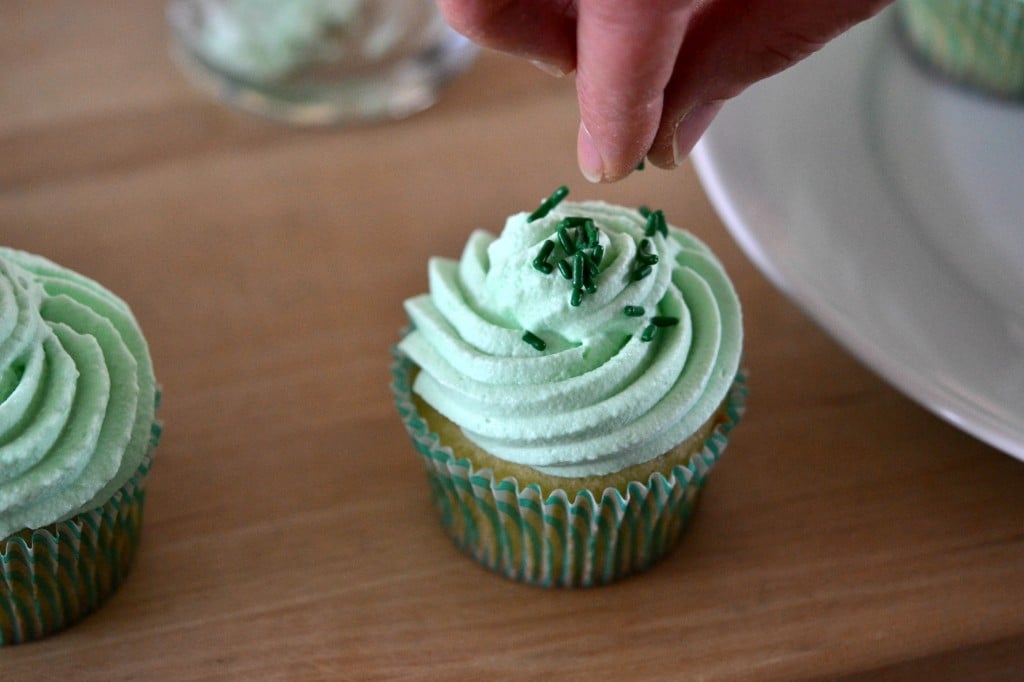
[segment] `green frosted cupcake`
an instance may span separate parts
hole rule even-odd
[[[96,609],[119,585],[130,568],[139,539],[144,497],[143,485],[159,434],[155,419],[157,391],[147,345],[128,306],[97,283],[37,256],[0,247],[0,646],[39,638],[67,627]]]
[[[430,292],[405,302],[413,328],[396,347],[393,384],[398,410],[423,459],[442,522],[458,546],[489,568],[527,583],[549,586],[601,585],[646,568],[672,548],[681,535],[711,466],[717,461],[742,410],[745,387],[739,366],[742,343],[741,311],[736,294],[719,261],[693,236],[667,224],[662,213],[591,202],[562,202],[563,189],[534,212],[511,216],[499,238],[480,229],[471,236],[459,261],[433,258],[429,265]]]
[[[951,80],[988,93],[1010,98],[1024,98],[1024,0],[898,0],[897,9],[904,35],[917,54]]]

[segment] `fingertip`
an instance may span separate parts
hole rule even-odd
[[[556,63],[537,59],[531,59],[530,63],[535,67],[547,75],[557,78],[563,78],[572,72],[572,67],[568,68]]]
[[[577,148],[578,164],[581,172],[590,183],[601,183],[604,179],[605,172],[604,162],[594,140],[585,124],[581,121],[578,132]]]
[[[664,169],[673,169],[683,164],[722,107],[723,102],[699,103],[688,110],[674,126],[662,126],[648,155],[653,164]]]
[[[716,102],[714,103],[700,104],[691,109],[681,120],[674,133],[672,143],[672,150],[674,165],[678,166],[683,163],[709,126],[721,108],[723,103]]]

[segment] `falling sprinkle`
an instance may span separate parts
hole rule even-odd
[[[562,201],[569,194],[569,189],[564,185],[559,187],[547,198],[542,201],[537,209],[527,217],[527,222],[532,222],[544,217]]]

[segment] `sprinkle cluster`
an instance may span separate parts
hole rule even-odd
[[[560,275],[572,284],[570,303],[574,308],[579,306],[585,294],[594,294],[597,290],[597,280],[604,255],[604,248],[600,243],[600,233],[592,218],[574,216],[570,216],[560,220],[556,228],[557,240],[545,240],[532,264],[535,269],[545,274],[552,274],[556,268]],[[549,258],[555,258],[555,265],[549,262]]]
[[[577,216],[570,216],[560,220],[556,228],[557,240],[545,240],[532,263],[534,268],[544,274],[551,274],[557,268],[561,276],[573,284],[569,303],[574,307],[579,307],[585,294],[597,292],[597,279],[604,254],[604,248],[600,243],[600,233],[592,218]],[[568,188],[564,185],[557,188],[526,220],[530,222],[544,217],[568,195]],[[548,260],[555,256],[555,266]]]
[[[551,274],[557,269],[562,277],[571,282],[570,306],[578,307],[586,294],[597,292],[597,281],[605,249],[600,243],[600,232],[592,218],[576,216],[562,218],[556,228],[557,240],[549,239],[544,241],[532,263],[534,269],[546,275]],[[660,233],[665,238],[668,234],[667,223],[663,211],[640,206],[638,212],[646,218],[645,238],[640,241],[630,276],[630,282],[639,281],[650,275],[659,260],[650,238]],[[568,188],[563,185],[558,188],[528,216],[527,222],[532,222],[548,215],[568,194]],[[647,343],[653,340],[659,329],[678,325],[678,317],[654,315],[641,333],[640,340]],[[546,342],[528,329],[522,336],[523,341],[540,351],[546,350]],[[623,312],[628,317],[643,317],[646,313],[642,306],[626,305]]]

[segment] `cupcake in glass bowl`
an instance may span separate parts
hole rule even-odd
[[[457,545],[482,564],[510,578],[541,586],[583,587],[604,584],[645,569],[667,553],[681,537],[710,469],[719,458],[742,411],[747,388],[740,367],[742,320],[738,296],[720,263],[696,237],[668,224],[662,212],[591,202],[567,202],[562,186],[534,211],[509,217],[499,237],[481,229],[472,234],[459,261],[433,257],[428,265],[430,292],[405,301],[412,327],[394,349],[393,388],[399,413],[422,459],[442,523]]]
[[[140,537],[144,496],[143,486],[160,432],[155,418],[157,390],[147,345],[128,305],[97,283],[38,256],[0,247],[0,645],[34,640],[62,630],[94,611],[118,588],[131,566]]]

